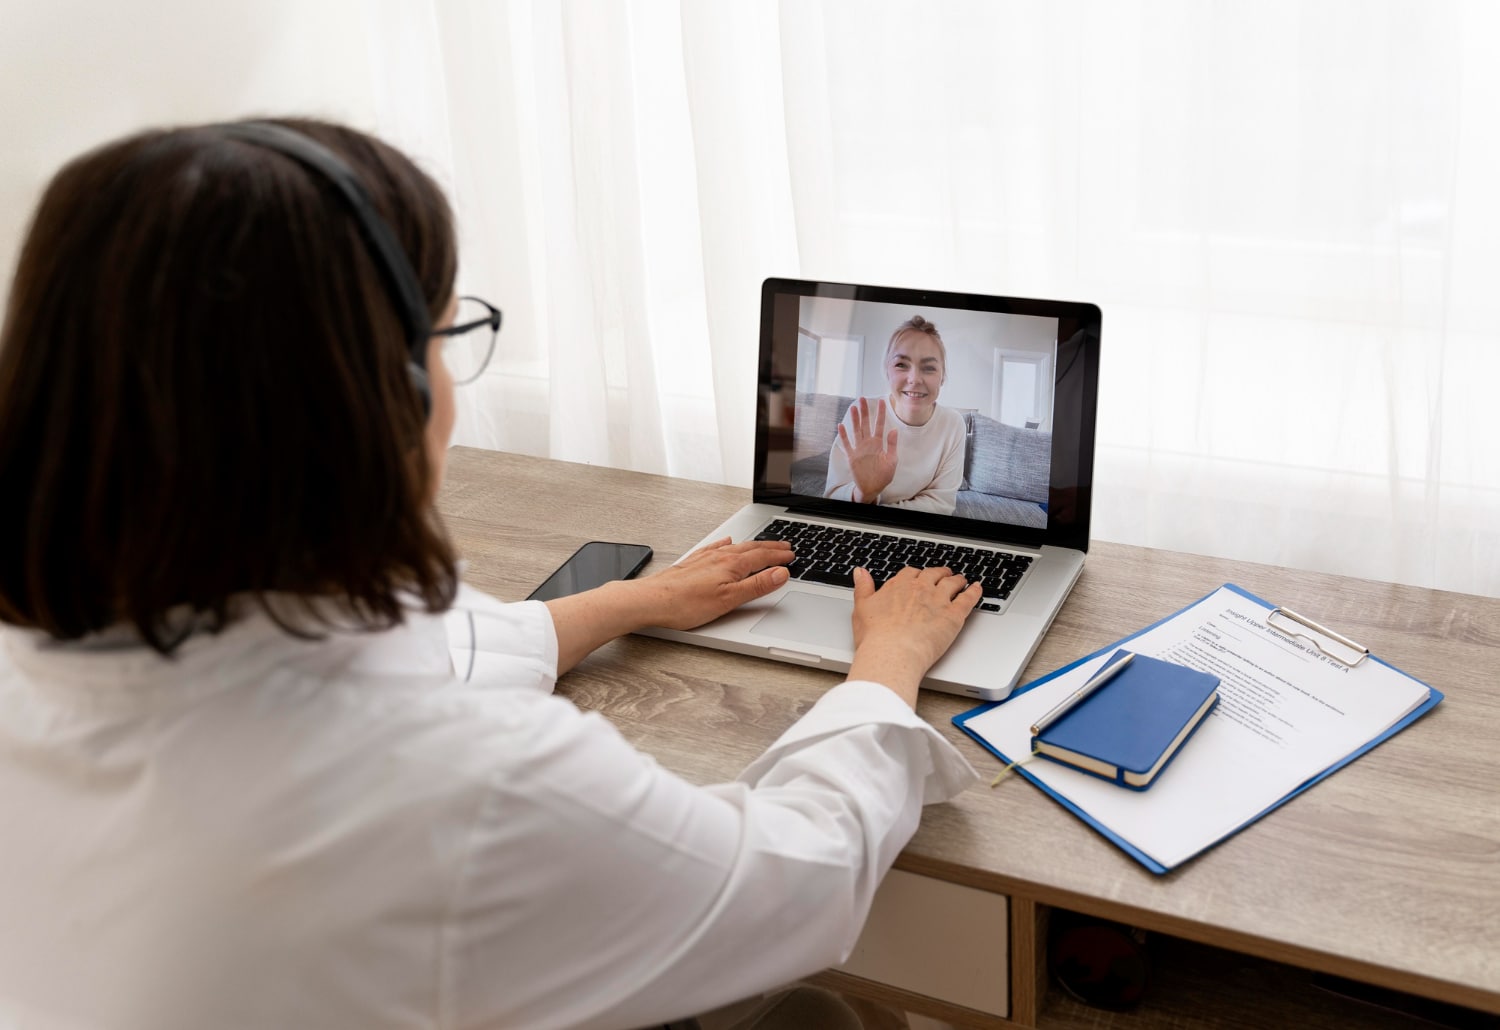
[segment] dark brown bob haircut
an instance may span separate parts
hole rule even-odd
[[[0,337],[0,620],[69,640],[123,622],[158,652],[171,653],[192,624],[222,628],[248,595],[290,632],[315,635],[335,622],[373,629],[399,624],[409,606],[439,612],[450,605],[458,584],[454,551],[432,509],[433,475],[424,441],[425,409],[407,371],[409,346],[397,306],[348,206],[322,176],[277,151],[204,126],[143,132],[86,153],[63,168],[48,185],[23,244]],[[408,257],[435,323],[453,295],[457,255],[451,213],[439,186],[397,150],[347,127],[285,118],[277,122],[318,142],[349,164]]]

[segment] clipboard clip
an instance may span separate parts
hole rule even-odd
[[[1346,637],[1284,607],[1273,608],[1266,621],[1270,627],[1286,634],[1308,640],[1324,654],[1351,669],[1358,666],[1370,653],[1369,649]],[[1278,617],[1284,621],[1284,625],[1277,625]]]

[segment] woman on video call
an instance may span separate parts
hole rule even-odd
[[[880,588],[857,573],[853,667],[733,783],[697,787],[634,750],[607,721],[552,693],[558,677],[606,641],[646,625],[693,627],[780,586],[793,553],[784,542],[719,543],[658,574],[551,601],[499,602],[461,584],[457,557],[433,504],[454,419],[454,378],[445,355],[463,332],[496,333],[500,314],[454,325],[457,254],[449,206],[437,186],[404,155],[370,137],[326,122],[279,120],[142,132],[81,155],[47,185],[22,248],[0,337],[0,826],[0,1026],[150,1030],[256,1027],[647,1027],[762,994],[844,960],[857,938],[878,883],[915,830],[923,803],[948,799],[973,780],[964,758],[914,712],[919,680],[953,640],[980,593],[946,570],[906,570]],[[455,679],[445,627],[456,613],[501,649],[483,687]],[[758,1025],[841,1026],[805,992],[786,992]]]
[[[963,474],[965,431],[963,416],[936,403],[946,376],[946,350],[935,326],[918,314],[897,327],[889,341],[884,363],[890,391],[885,398],[858,398],[845,413],[830,457],[824,497],[947,514],[953,513]]]

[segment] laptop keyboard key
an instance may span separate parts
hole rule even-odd
[[[818,583],[849,588],[853,587],[852,572],[848,571],[841,572],[830,569],[813,568],[807,571],[800,578],[805,582]]]

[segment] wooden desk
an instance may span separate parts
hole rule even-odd
[[[930,807],[897,868],[1010,897],[1010,1022],[990,1020],[930,1000],[884,991],[895,1002],[954,1022],[1006,1026],[1408,1026],[1411,1022],[1312,988],[1309,971],[1333,974],[1496,1014],[1500,1005],[1500,600],[1099,542],[1094,544],[1080,580],[1023,677],[1026,681],[1134,631],[1229,580],[1337,628],[1447,695],[1446,701],[1421,721],[1245,830],[1164,877],[1153,876],[1033,786],[1016,778],[993,790],[978,784],[950,803]],[[440,502],[475,585],[505,599],[521,598],[586,539],[646,542],[655,548],[654,569],[670,563],[749,497],[743,489],[455,447]],[[558,690],[582,707],[606,713],[636,745],[694,783],[730,780],[840,677],[835,674],[632,636],[605,646],[563,679]],[[1146,1007],[1126,1017],[1079,1006],[1046,982],[1044,942],[1048,915],[1055,907],[1106,917],[1152,933],[1153,983]],[[949,723],[972,702],[924,691],[919,710],[985,773],[999,764]]]

